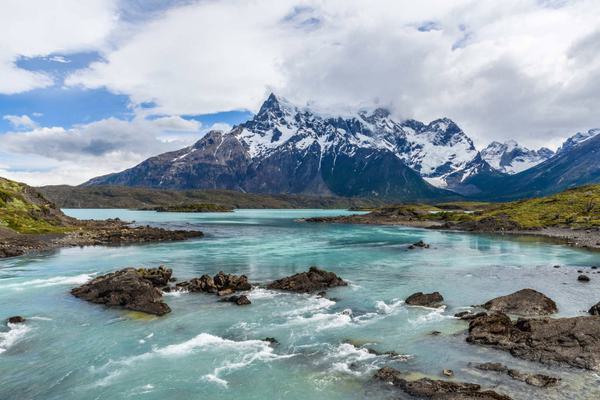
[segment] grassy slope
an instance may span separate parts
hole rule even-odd
[[[600,185],[586,185],[549,196],[504,203],[464,202],[442,203],[433,206],[421,204],[406,204],[380,207],[372,210],[371,215],[375,218],[401,219],[458,223],[469,223],[486,222],[481,227],[488,227],[493,230],[497,227],[510,226],[517,229],[535,229],[555,227],[583,229],[600,227]],[[494,224],[494,221],[505,222],[502,224]]]
[[[346,198],[293,195],[270,195],[246,193],[223,190],[186,190],[182,191],[127,187],[121,186],[97,186],[83,187],[61,186],[45,186],[37,189],[62,208],[131,208],[135,209],[159,206],[165,206],[181,204],[211,203],[233,208],[336,208],[359,207],[375,207],[383,204],[382,200],[350,199]]]
[[[70,228],[69,219],[58,210],[55,205],[44,198],[41,194],[30,187],[24,184],[5,179],[0,177],[0,227],[7,228],[20,233],[58,233],[68,231]]]
[[[423,215],[422,219],[456,222],[464,222],[477,221],[491,218],[508,220],[515,223],[523,229],[535,229],[551,227],[587,228],[600,227],[600,185],[588,185],[577,188],[571,189],[554,195],[505,203],[475,203],[461,202],[456,209],[472,211],[472,213],[468,213],[453,211],[442,211],[438,213]],[[449,204],[437,206],[446,210]]]
[[[517,223],[526,229],[549,227],[570,227],[577,228],[600,227],[600,185],[587,185],[562,192],[554,195],[501,204],[481,213],[476,214],[476,218],[493,217],[507,215],[509,219]]]

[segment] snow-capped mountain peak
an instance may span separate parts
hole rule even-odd
[[[586,132],[579,132],[567,139],[561,146],[557,151],[557,154],[571,149],[575,146],[592,138],[599,134],[600,134],[600,129],[591,129]]]
[[[481,151],[482,158],[495,169],[501,172],[512,174],[518,173],[534,166],[546,160],[554,155],[553,151],[547,148],[541,148],[538,150],[532,150],[520,145],[515,140],[509,140],[503,143],[495,141],[489,144],[486,148]]]
[[[430,181],[444,187],[444,177],[463,168],[478,155],[471,139],[450,118],[441,118],[426,124],[414,120],[396,121],[392,119],[390,111],[384,108],[361,110],[349,115],[337,116],[322,114],[305,107],[299,107],[277,95],[271,93],[254,118],[242,124],[234,130],[234,134],[243,143],[251,158],[263,158],[281,150],[306,151],[318,151],[323,155],[330,152],[352,155],[360,148],[390,151],[408,166],[428,178],[437,178]]]

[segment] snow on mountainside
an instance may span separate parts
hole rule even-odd
[[[438,186],[445,187],[445,177],[462,169],[479,154],[468,136],[452,121],[446,118],[436,120],[426,125],[416,120],[408,120],[401,122],[394,121],[387,110],[380,108],[370,111],[359,111],[354,116],[336,117],[324,115],[309,109],[297,107],[284,99],[271,94],[253,119],[241,125],[232,132],[244,145],[252,159],[260,159],[283,149],[304,151],[316,145],[322,157],[327,153],[352,155],[359,149],[389,150],[408,166]]]
[[[481,151],[482,158],[491,166],[498,171],[510,174],[515,174],[528,169],[548,159],[554,155],[553,151],[547,148],[541,148],[538,150],[531,150],[525,147],[521,146],[512,139],[504,143],[494,141]]]
[[[600,134],[600,129],[591,129],[586,132],[579,132],[567,139],[561,146],[557,151],[557,154],[570,150],[575,146],[592,138],[599,134]]]

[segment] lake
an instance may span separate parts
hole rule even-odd
[[[506,353],[465,343],[466,322],[452,318],[453,314],[496,297],[530,286],[557,301],[560,316],[585,315],[585,310],[600,300],[600,275],[593,275],[590,284],[577,283],[577,270],[600,264],[600,254],[537,240],[445,232],[390,226],[361,226],[299,223],[297,218],[346,214],[344,210],[238,210],[233,213],[192,214],[121,210],[63,210],[70,216],[89,219],[119,218],[167,228],[203,230],[206,237],[182,242],[119,247],[66,248],[53,253],[0,260],[0,319],[19,314],[29,319],[26,324],[0,328],[0,399],[269,399],[397,399],[397,394],[369,380],[376,370],[386,364],[416,376],[441,377],[442,369],[453,369],[457,380],[477,383],[519,399],[591,399],[600,397],[600,377],[595,373],[565,368],[550,368],[511,357]],[[161,318],[87,303],[69,295],[69,290],[97,275],[129,266],[155,267],[163,264],[172,269],[179,280],[220,272],[248,275],[251,282],[260,284],[317,266],[336,273],[351,284],[327,292],[327,298],[255,289],[250,294],[251,305],[242,307],[220,302],[216,296],[196,293],[164,295],[173,312]],[[541,390],[498,374],[473,370],[469,362],[498,361],[519,369],[561,376],[560,386]],[[402,300],[416,291],[443,293],[447,308],[433,309],[406,306]],[[409,245],[421,239],[432,248],[409,250]],[[273,347],[261,339],[274,336],[281,344]],[[382,352],[396,351],[397,357],[366,351],[366,347]]]

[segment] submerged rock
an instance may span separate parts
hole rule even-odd
[[[536,374],[523,372],[518,370],[509,368],[501,363],[484,363],[482,364],[476,364],[475,368],[485,371],[492,371],[506,374],[513,379],[538,387],[547,387],[556,385],[561,379],[542,374]]]
[[[443,296],[439,292],[435,292],[427,294],[421,292],[417,292],[409,296],[405,301],[406,304],[410,305],[428,307],[434,307],[432,308],[438,307],[442,305],[444,300]]]
[[[418,240],[420,241],[414,243],[408,247],[409,249],[422,248],[430,248],[430,245],[426,243],[422,240]]]
[[[374,379],[389,383],[403,392],[411,396],[419,398],[442,400],[465,400],[469,399],[490,400],[510,400],[510,397],[498,393],[490,390],[482,390],[480,385],[468,383],[429,379],[431,378],[423,378],[415,380],[408,380],[401,372],[390,367],[383,367],[375,374]]]
[[[7,319],[7,323],[14,324],[23,323],[27,320],[24,317],[20,316],[12,316]]]
[[[137,270],[133,268],[129,268],[100,276],[81,286],[71,290],[71,294],[84,300],[103,305],[121,307],[131,310],[143,312],[156,315],[163,315],[171,311],[168,305],[162,301],[162,292],[156,286],[151,279],[145,277],[151,277],[153,278],[167,274],[170,276],[171,270],[159,269],[143,269]]]
[[[267,337],[262,340],[268,342],[272,345],[270,346],[275,346],[279,344],[279,341],[273,337]]]
[[[545,315],[556,313],[558,310],[555,302],[543,294],[533,289],[523,289],[509,295],[498,297],[488,301],[482,307],[490,311],[526,316]]]
[[[323,290],[324,289],[340,286],[347,286],[347,282],[343,280],[334,273],[322,270],[314,266],[310,267],[309,271],[300,273],[271,282],[267,287],[271,289],[289,291],[301,293],[309,293]]]
[[[245,275],[240,275],[226,274],[221,271],[213,277],[205,274],[198,278],[194,278],[188,281],[181,282],[176,284],[176,288],[179,290],[185,290],[191,292],[198,292],[215,293],[221,296],[229,295],[237,291],[244,291],[251,290],[252,286]]]
[[[471,343],[490,346],[510,352],[513,356],[546,364],[562,364],[589,370],[600,370],[600,317],[594,316],[563,318],[520,319],[514,323],[505,313],[494,313],[474,319],[470,322],[467,341]]]

